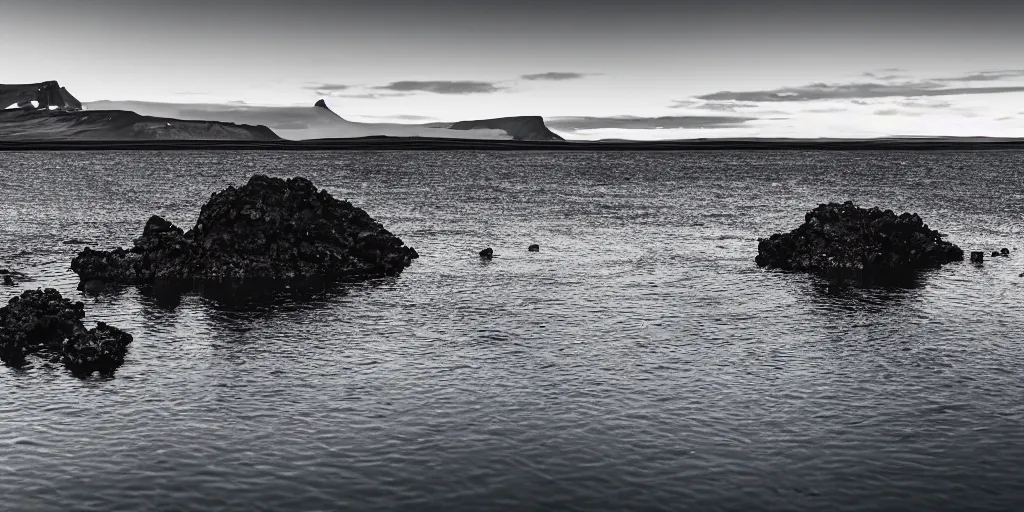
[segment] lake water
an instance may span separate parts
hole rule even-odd
[[[86,304],[87,322],[108,321],[135,336],[124,365],[113,378],[76,379],[60,367],[0,368],[0,510],[214,510],[1009,510],[1024,502],[1024,246],[1024,153],[716,152],[669,153],[281,152],[91,152],[87,153],[0,153],[0,266],[27,273],[33,280],[0,290],[1,302],[29,287],[52,287]],[[61,243],[74,237],[98,247],[128,246],[152,213],[189,228],[210,194],[254,175],[302,176],[365,209],[422,255],[401,276],[314,294],[245,304],[192,295],[167,303],[133,288],[83,296],[68,266],[80,247]],[[914,287],[884,289],[837,287],[810,276],[759,270],[753,262],[759,237],[795,228],[817,203],[844,200],[916,213],[966,250],[1014,249],[1010,258],[952,264],[922,275]],[[476,254],[489,245],[497,256],[486,264]]]

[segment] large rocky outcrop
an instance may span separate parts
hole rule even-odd
[[[510,117],[478,120],[462,121],[452,124],[446,127],[453,130],[468,130],[491,129],[503,130],[515,140],[536,141],[560,141],[565,140],[550,130],[545,124],[544,119],[540,116],[521,116],[517,117]]]
[[[241,188],[230,187],[213,195],[202,208],[195,226],[188,233],[156,215],[148,220],[141,236],[130,250],[96,251],[86,247],[73,261],[71,267],[83,281],[96,280],[137,284],[161,281],[199,280],[210,281],[270,280],[281,281],[309,278],[335,279],[380,277],[399,273],[419,255],[361,209],[331,196],[326,190],[319,190],[308,180],[299,177],[286,180],[256,174]]]
[[[55,81],[48,81],[34,84],[0,84],[0,109],[5,109],[15,104],[22,108],[31,108],[31,102],[37,102],[37,109],[48,109],[52,107],[64,110],[82,110],[82,104],[64,88]]]
[[[945,263],[963,260],[963,251],[955,245],[942,239],[938,232],[930,229],[917,214],[904,213],[898,216],[892,210],[868,209],[860,208],[849,202],[822,204],[806,214],[804,224],[789,233],[772,235],[769,239],[759,239],[758,254],[755,260],[758,266],[819,273],[882,275],[897,273],[903,271],[937,267]]]
[[[82,302],[73,302],[64,298],[54,289],[24,291],[22,295],[11,299],[7,306],[0,308],[0,360],[9,365],[17,367],[25,364],[28,355],[37,354],[48,358],[53,362],[62,361],[68,369],[77,375],[88,375],[94,372],[110,373],[122,364],[132,337],[123,331],[100,322],[95,329],[86,330],[81,320],[84,316],[84,306]]]

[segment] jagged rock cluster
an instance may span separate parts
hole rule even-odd
[[[81,320],[84,316],[84,306],[82,302],[72,302],[53,289],[40,290],[28,290],[10,300],[7,306],[0,308],[0,360],[9,365],[17,367],[25,364],[28,355],[37,354],[48,358],[52,362],[61,362],[76,375],[88,375],[94,372],[111,373],[124,362],[128,346],[132,341],[132,336],[118,329],[99,322],[95,328],[86,330]]]
[[[942,239],[938,232],[930,229],[917,214],[904,213],[897,216],[892,210],[869,209],[859,208],[849,201],[842,204],[834,203],[820,205],[805,215],[805,223],[789,233],[772,235],[769,239],[759,239],[758,254],[755,260],[758,266],[819,273],[845,272],[883,274],[901,271],[937,267],[945,263],[963,260],[964,254],[959,247]]]
[[[96,279],[115,282],[140,283],[194,279],[217,281],[255,279],[287,280],[312,277],[330,279],[379,277],[401,273],[419,255],[361,209],[331,196],[327,191],[317,189],[310,181],[299,177],[286,180],[256,174],[241,188],[230,187],[213,195],[202,208],[195,226],[188,233],[156,215],[148,220],[141,236],[130,250],[97,251],[87,248],[73,260],[71,267],[84,282]]]

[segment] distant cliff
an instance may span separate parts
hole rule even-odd
[[[539,116],[520,116],[518,117],[510,117],[480,120],[462,121],[446,126],[450,129],[457,130],[496,129],[506,131],[514,140],[535,141],[560,141],[564,139],[551,131],[545,124],[543,118]]]
[[[281,140],[276,134],[265,126],[242,125],[212,121],[183,120],[144,116],[128,111],[109,110],[105,111],[47,111],[12,109],[0,111],[0,139],[16,141],[21,140],[73,140],[110,141],[156,140],[261,141]]]
[[[6,109],[10,107],[48,109],[52,107],[64,110],[80,110],[82,106],[81,102],[55,81],[49,81],[35,84],[0,84],[0,109]],[[37,102],[36,106],[32,106],[32,102]]]

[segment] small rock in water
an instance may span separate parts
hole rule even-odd
[[[4,275],[3,280],[3,284],[7,286],[13,286],[16,284],[15,282],[10,275]]]
[[[493,257],[493,249],[491,248],[487,248],[479,252],[479,254],[480,258],[485,259],[492,259]]]
[[[97,322],[97,326],[87,331],[81,330],[71,337],[64,340],[62,344],[61,359],[69,370],[75,375],[86,376],[94,372],[109,373],[123,364],[127,351],[127,347],[132,341],[132,336],[118,329],[101,322]]]
[[[997,251],[993,251],[991,254],[992,257],[999,257],[1002,255],[1001,253]]]
[[[51,361],[63,360],[68,368],[77,375],[88,375],[95,371],[110,373],[122,363],[132,336],[118,329],[101,323],[93,330],[86,330],[81,320],[84,316],[84,303],[67,300],[54,289],[28,290],[10,300],[7,306],[0,308],[0,360],[9,365],[16,367],[24,365],[29,354],[38,354]]]
[[[541,247],[537,244],[533,244],[528,247],[528,251],[531,252],[539,252],[540,248]]]
[[[804,216],[805,223],[788,233],[777,233],[759,240],[756,262],[758,266],[800,271],[833,274],[850,273],[864,275],[898,274],[905,271],[938,267],[946,263],[963,260],[964,253],[959,247],[942,239],[937,231],[931,230],[917,214],[905,213],[897,216],[892,210],[868,209],[860,208],[850,201],[841,204],[837,203],[822,204]]]
[[[1007,248],[1002,248],[1000,251],[1003,256],[1009,256],[1010,252],[1011,251]]]
[[[984,252],[980,251],[972,251],[970,257],[970,261],[973,263],[983,263],[984,259]]]

